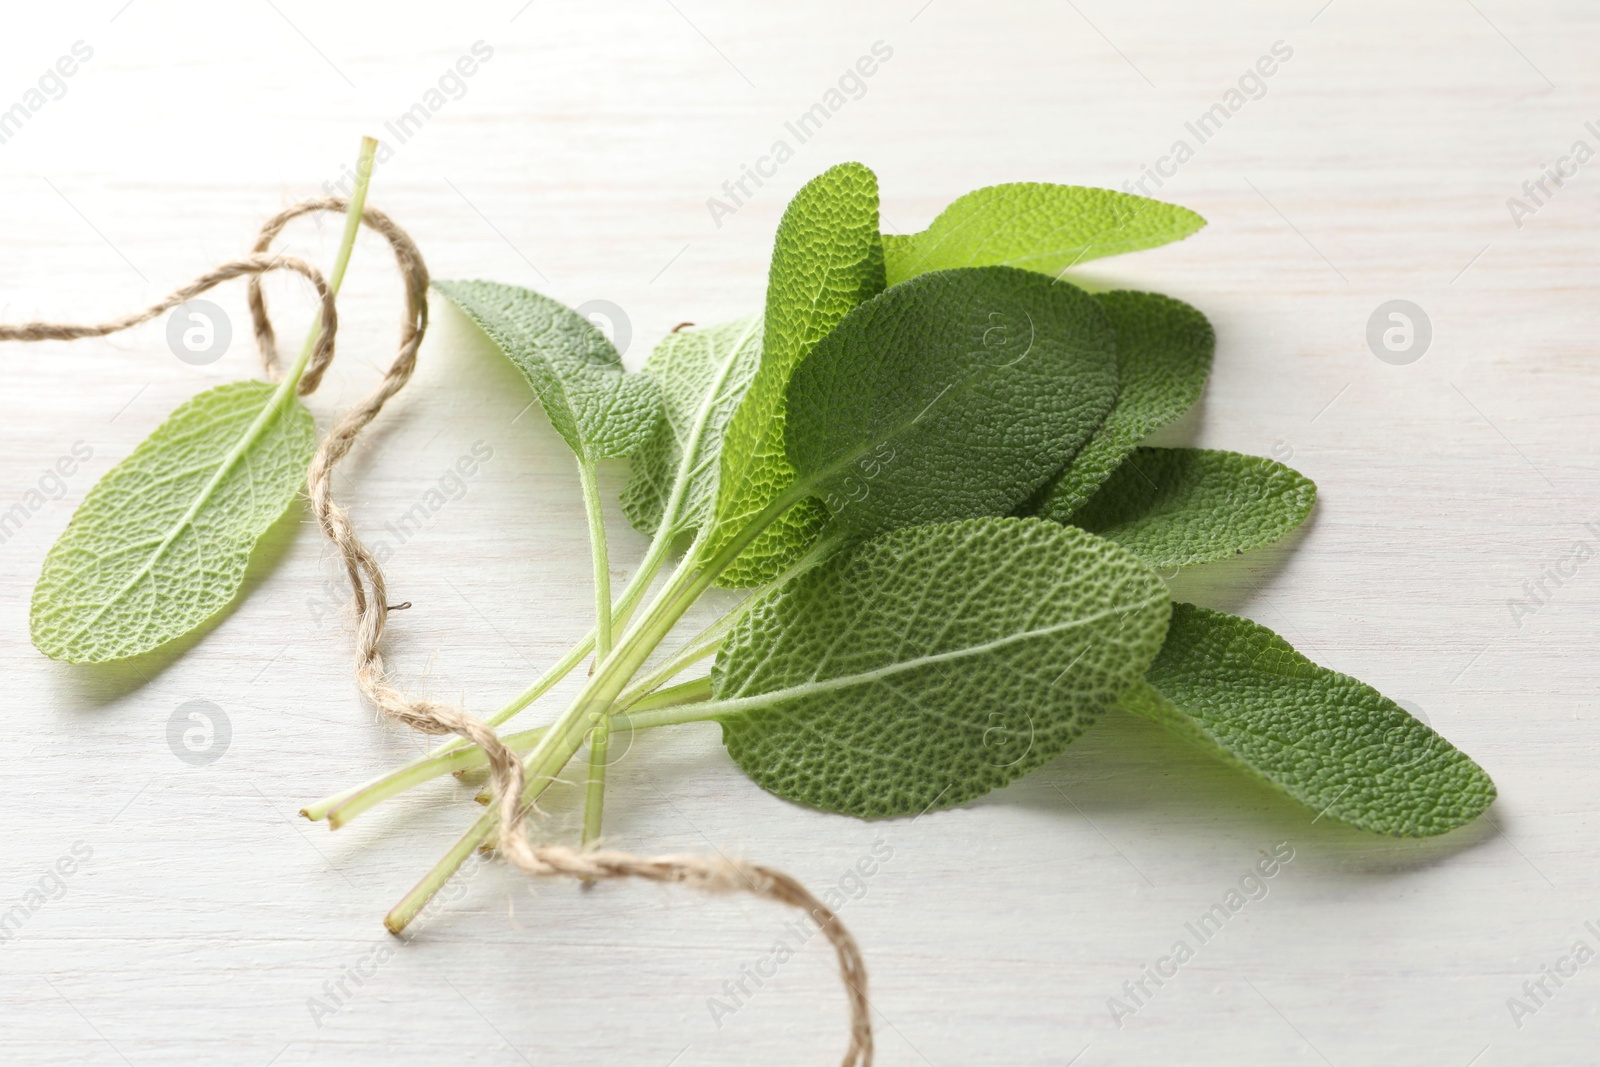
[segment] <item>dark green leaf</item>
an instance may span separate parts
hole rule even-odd
[[[1111,408],[1117,391],[1113,337],[1100,306],[1082,291],[1015,268],[992,267],[935,272],[896,287],[852,312],[796,371],[788,393],[788,449],[803,484],[823,497],[841,534],[859,540],[895,527],[1014,512],[1090,438]]]
[[[1290,468],[1269,459],[1218,450],[1138,448],[1070,521],[1129,548],[1154,567],[1196,564],[1221,559],[1275,542],[1305,520],[1314,505],[1316,489],[1311,481]]]
[[[713,688],[729,754],[761,787],[802,804],[863,817],[902,815],[958,804],[1003,785],[1053,758],[1140,675],[1160,645],[1170,604],[1161,581],[1132,555],[1092,535],[1036,519],[987,519],[895,530],[807,572],[764,597],[728,636],[713,669]]]
[[[1115,408],[1090,442],[1073,459],[1066,471],[1049,487],[1035,513],[1065,523],[1151,432],[1179,417],[1199,399],[1210,369],[1216,340],[1210,324],[1200,312],[1185,303],[1156,294],[1121,290],[1096,295],[1115,331],[1120,391]]]
[[[1438,835],[1473,820],[1491,805],[1497,791],[1486,772],[1427,725],[1363,682],[1316,665],[1271,631],[1247,620],[1187,604],[1176,604],[1164,646],[1145,677],[1120,703],[1130,710],[1163,724],[1226,762],[1268,782],[1319,815],[1368,831],[1398,836]]]

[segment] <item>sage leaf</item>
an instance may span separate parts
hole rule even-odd
[[[213,388],[187,401],[92,488],[45,559],[30,607],[33,644],[48,657],[79,664],[112,661],[150,651],[192,630],[227,605],[239,590],[253,546],[300,492],[316,445],[312,416],[288,390],[258,381],[240,381]]]
[[[779,226],[769,273],[760,364],[742,402],[726,430],[722,444],[715,524],[705,554],[713,554],[734,538],[792,482],[795,474],[784,451],[785,393],[794,369],[849,311],[884,289],[883,253],[878,233],[878,193],[875,175],[859,163],[834,166],[805,185],[788,205]],[[720,576],[724,585],[755,585],[772,579],[813,540],[827,515],[818,503],[807,499],[768,527]]]
[[[1015,512],[1091,437],[1111,409],[1118,391],[1114,338],[1099,304],[1083,291],[1030,272],[1004,266],[935,272],[897,286],[851,312],[796,370],[788,391],[788,454],[803,484],[824,499],[836,531],[853,541],[898,527]]]
[[[1184,208],[1143,197],[1105,189],[1040,183],[1010,183],[977,189],[949,204],[925,231],[910,235],[883,235],[887,280],[891,286],[925,272],[956,267],[1007,265],[1055,275],[1077,264],[1102,257],[1154,247],[1187,237],[1205,225],[1204,218]]]
[[[1316,494],[1315,484],[1291,468],[1270,459],[1217,450],[1149,448],[1139,447],[1069,521],[1126,547],[1154,567],[1190,565],[1222,559],[1272,543],[1302,523],[1312,510]]]
[[[1225,762],[1265,781],[1321,816],[1376,833],[1410,837],[1438,835],[1471,821],[1490,806],[1497,793],[1488,773],[1437,733],[1369,685],[1313,663],[1270,630],[1241,618],[1183,603],[1175,604],[1165,644],[1144,678],[1121,702],[1126,709],[1164,725]]]
[[[653,536],[662,525],[665,511],[681,481],[677,504],[666,524],[669,534],[691,533],[710,521],[715,504],[721,445],[729,422],[749,386],[759,359],[762,343],[761,317],[754,316],[706,328],[688,328],[666,335],[643,367],[661,387],[662,407],[654,432],[633,455],[631,475],[620,497],[624,513],[638,531]]]
[[[1114,409],[1089,443],[1073,459],[1067,469],[1048,489],[1034,513],[1065,523],[1151,432],[1181,416],[1198,400],[1210,371],[1215,345],[1215,335],[1205,316],[1190,305],[1158,294],[1121,290],[1096,295],[1115,332],[1120,391]]]
[[[1033,519],[982,519],[895,530],[828,561],[765,595],[731,631],[713,666],[712,686],[729,756],[764,789],[804,805],[861,817],[904,815],[955,805],[1004,785],[1055,757],[1141,674],[1161,645],[1170,603],[1161,580],[1131,554],[1085,532]]]
[[[656,383],[647,374],[624,374],[621,358],[609,340],[592,322],[563,304],[528,289],[493,281],[433,281],[433,288],[449,299],[499,347],[528,381],[555,429],[579,458],[588,462],[629,456],[647,440],[655,428],[660,399]]]

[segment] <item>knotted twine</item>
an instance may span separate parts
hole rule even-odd
[[[522,871],[537,877],[564,875],[586,880],[634,878],[683,885],[711,893],[747,893],[807,912],[834,948],[850,1008],[850,1040],[841,1067],[871,1067],[873,1051],[865,965],[859,946],[835,913],[791,876],[772,868],[720,856],[672,855],[645,857],[622,851],[532,844],[525,829],[524,766],[491,726],[460,708],[406,695],[388,680],[380,647],[390,608],[384,577],[377,560],[357,535],[346,510],[332,498],[333,469],[350,452],[360,433],[412,376],[428,320],[429,271],[410,236],[382,211],[366,206],[362,221],[389,241],[404,281],[406,301],[398,353],[376,390],[339,417],[315,453],[308,475],[308,494],[320,528],[338,552],[352,587],[356,620],[356,676],[361,693],[385,716],[428,735],[455,734],[479,746],[487,758],[501,820],[497,849]],[[306,199],[265,222],[250,256],[220,265],[145,310],[94,325],[31,323],[0,327],[0,340],[68,340],[109,335],[145,322],[232,278],[249,277],[247,299],[260,358],[268,380],[279,380],[283,372],[261,285],[261,276],[280,269],[300,274],[312,284],[320,300],[322,328],[296,391],[302,397],[315,391],[332,359],[338,320],[333,294],[321,272],[298,257],[267,254],[273,242],[290,221],[305,214],[348,211],[345,197]]]

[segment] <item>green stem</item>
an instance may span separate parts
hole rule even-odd
[[[589,736],[588,774],[585,788],[581,842],[585,848],[597,840],[601,834],[609,736],[609,726],[605,719],[594,727]]]
[[[671,658],[619,696],[613,716],[613,730],[622,728],[615,718],[622,713],[682,703],[686,699],[677,691],[710,683],[707,679],[655,692],[659,687],[698,661],[717,652],[727,633],[765,593],[779,586],[819,561],[814,551],[766,586],[756,591],[685,644]],[[441,773],[472,769],[485,765],[476,746],[456,737],[431,752],[363,784],[333,795],[303,809],[302,814],[315,821],[329,816],[337,808],[339,818],[329,822],[336,829],[377,804]],[[486,721],[498,726],[544,694],[571,671],[596,645],[593,631],[540,680]],[[616,620],[626,619],[625,610],[636,606],[644,582],[631,583],[617,603]],[[520,754],[529,751],[533,739],[543,733],[541,729],[506,735],[505,742]],[[448,764],[447,771],[414,773],[453,752],[470,753],[465,762]],[[651,552],[640,572],[648,580],[657,575],[664,553]],[[371,792],[377,795],[371,803],[349,803]],[[513,742],[530,738],[520,746]]]
[[[321,821],[337,809],[343,809],[341,824],[349,821],[373,805],[364,803],[355,808],[345,808],[349,803],[373,791],[380,792],[385,799],[396,794],[388,787],[396,778],[403,778],[415,769],[453,752],[477,749],[462,738],[457,737],[410,761],[363,783],[322,799],[301,809],[301,814],[313,821]],[[537,681],[517,697],[486,720],[492,726],[497,726],[527,707],[559,682],[593,650],[595,634],[591,632]]]
[[[449,774],[458,775],[488,767],[482,748],[472,746],[418,762],[392,774],[357,798],[335,808],[327,817],[335,830],[383,801],[433,779]],[[609,733],[625,733],[698,720],[681,716],[678,709],[711,699],[710,678],[704,678],[644,695],[627,705],[629,711],[612,715],[606,724]],[[505,735],[501,741],[513,751],[523,756],[534,748],[547,729],[541,727]]]
[[[612,642],[612,603],[610,593],[609,566],[602,503],[594,462],[581,457],[578,462],[592,551],[596,604],[596,638],[595,645],[597,659],[604,660],[610,653]]]
[[[580,456],[578,463],[589,529],[593,561],[596,604],[596,659],[603,662],[610,654],[612,643],[612,624],[609,573],[602,503],[595,467],[592,461]],[[590,748],[581,840],[586,845],[599,837],[602,822],[608,741],[607,724],[603,721],[596,725],[590,736]]]
[[[378,144],[375,138],[363,137],[360,145],[355,186],[350,196],[340,243],[327,285],[331,296],[336,297],[340,290],[361,224]],[[292,392],[303,375],[322,333],[322,312],[320,306],[314,316],[299,354],[279,386],[280,393],[286,389]]]
[[[684,602],[684,594],[699,582],[690,551],[640,620],[630,627],[609,658],[602,662],[579,695],[525,759],[525,787],[520,802],[525,805],[535,802],[580,748],[585,734],[602,719],[625,683],[693,601]],[[472,852],[487,841],[498,822],[499,810],[492,806],[386,916],[385,925],[392,932],[401,932],[443,886]]]
[[[793,486],[767,506],[764,511],[705,564],[698,563],[699,552],[708,536],[703,530],[642,618],[628,630],[609,658],[603,661],[585,688],[524,762],[530,771],[522,800],[525,804],[541,793],[575,754],[585,734],[606,715],[626,684],[715,579],[764,529],[808,494]]]
[[[684,453],[686,460],[679,468],[657,529],[640,567],[628,584],[617,604],[613,619],[613,627],[624,626],[632,611],[660,570],[680,529],[682,505],[686,499],[693,471],[689,460],[695,456],[709,424],[721,386],[735,364],[734,356],[759,324],[759,318],[753,318],[747,334],[737,339],[698,411]],[[594,646],[598,635],[598,625],[596,630],[535,684],[487,720],[491,726],[498,726],[528,706],[574,668]],[[323,818],[334,808],[360,795],[367,789],[381,786],[393,775],[401,775],[433,758],[466,747],[464,738],[452,738],[425,755],[373,781],[340,792],[306,807],[302,813],[314,821]],[[693,558],[692,548],[685,558]]]
[[[487,841],[498,820],[498,812],[492,808],[486,811],[413,890],[385,917],[385,925],[392,933],[399,934],[470,855]],[[635,731],[702,720],[693,710],[697,706],[692,700],[687,703],[616,716],[610,725],[613,730]],[[547,731],[540,729],[513,734],[505,738],[507,744],[520,752],[523,745],[534,746],[547,735]],[[471,757],[476,763],[466,763],[456,769],[466,769],[485,762],[480,749],[468,753],[452,754],[439,762]],[[526,795],[530,802],[538,797],[553,779],[545,778],[535,782],[531,780]],[[699,682],[675,687],[686,691]],[[437,773],[445,773],[451,768],[445,767]]]
[[[693,604],[760,533],[810,493],[809,488],[797,483],[786,490],[703,565],[697,559],[710,533],[703,529],[655,600],[597,669],[582,692],[543,736],[524,762],[527,772],[521,804],[534,803],[581,747],[583,738],[608,712],[623,687]],[[392,932],[401,932],[477,848],[487,841],[498,821],[498,811],[492,806],[386,916],[385,925]]]
[[[330,811],[327,816],[331,829],[338,829],[373,807],[390,798],[425,782],[447,774],[487,765],[483,750],[474,746],[416,762],[392,773]],[[503,743],[521,755],[532,749],[544,731],[540,728],[504,736]]]
[[[837,548],[838,540],[818,541],[809,552],[769,583],[754,590],[727,613],[688,640],[664,662],[633,685],[619,697],[613,714],[645,706],[643,694],[652,693],[665,683],[705,657],[716,654],[735,625],[745,617],[762,598],[828,558]],[[662,692],[662,696],[684,688],[680,686]],[[683,702],[677,698],[665,701],[672,704]]]
[[[434,869],[447,868],[451,874],[460,867],[487,838],[493,823],[486,819],[479,819],[482,828],[477,824],[457,841]],[[405,908],[405,900],[385,917],[384,925],[393,934],[399,935],[438,889],[434,888],[412,908]],[[440,887],[450,875],[446,875],[438,880]]]
[[[471,747],[464,738],[455,737],[407,763],[361,784],[331,795],[301,809],[301,814],[315,822],[328,817],[331,811],[374,789],[382,791],[385,798],[396,794],[387,788],[392,779],[406,776],[410,771],[446,754]],[[597,633],[592,630],[532,685],[485,721],[491,726],[499,726],[539,699],[581,663],[595,647]],[[613,614],[613,624],[625,623],[660,570],[670,546],[670,539],[664,538],[652,545],[638,571],[618,599]],[[355,816],[346,811],[342,821],[347,822]],[[356,812],[368,810],[372,805],[361,805]]]
[[[350,255],[364,216],[364,209],[379,143],[376,139],[369,136],[362,138],[359,151],[355,185],[349,200],[339,253],[329,280],[330,291],[337,296],[347,269]]]
[[[620,718],[633,730],[654,729],[660,727],[715,720],[715,715],[706,711],[716,702],[706,701],[682,701],[671,705],[648,710],[640,709]],[[706,689],[709,695],[709,684]]]
[[[651,693],[689,667],[708,656],[716,653],[736,617],[743,614],[743,609],[749,603],[749,599],[740,603],[729,616],[724,616],[690,640],[664,662],[629,688],[618,700],[617,711],[636,706],[635,702],[629,700],[630,695]]]
[[[382,802],[440,775],[475,770],[487,765],[477,745],[465,745],[423,756],[353,789],[335,795],[302,810],[302,814],[314,820],[328,819],[331,829],[339,829]],[[717,642],[710,642],[692,658],[682,653],[673,661],[619,695],[608,727],[612,731],[646,728],[634,721],[634,713],[711,698],[709,677],[663,689],[658,687],[696,660],[717,650]],[[506,735],[501,739],[518,754],[527,754],[544,731],[543,727]],[[703,642],[710,629],[695,641]]]
[[[617,700],[617,710],[610,716],[615,728],[641,729],[640,722],[655,723],[646,713],[656,709],[709,700],[712,696],[712,683],[709,675],[673,686],[655,691],[645,691],[642,685],[637,685],[624,692]]]
[[[697,714],[682,716],[678,709],[710,700],[712,696],[711,680],[708,676],[649,693],[638,685],[629,688],[618,697],[613,711],[595,731],[605,729],[608,734],[641,730],[697,720],[705,717]],[[508,746],[520,754],[527,753],[533,746],[534,738],[543,731],[528,731],[504,738]],[[472,763],[462,765],[465,770],[487,765],[478,748],[467,751],[478,757]],[[475,800],[481,804],[488,804],[493,794],[485,789],[476,795]],[[513,738],[520,740],[514,745]]]

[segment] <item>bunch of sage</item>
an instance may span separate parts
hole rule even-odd
[[[1109,190],[1038,184],[1004,184],[967,193],[914,236],[880,233],[876,176],[859,164],[842,164],[811,180],[787,207],[776,236],[763,312],[733,322],[672,332],[632,374],[609,341],[577,312],[531,290],[482,280],[433,283],[518,367],[574,457],[588,517],[595,581],[595,625],[551,670],[486,720],[498,728],[592,656],[582,691],[544,727],[501,735],[523,759],[529,805],[587,748],[583,842],[600,836],[609,745],[616,733],[716,721],[729,757],[762,788],[799,804],[867,819],[911,815],[966,802],[1044,765],[1113,705],[1155,721],[1329,819],[1384,835],[1433,836],[1476,818],[1496,796],[1488,775],[1449,742],[1370,686],[1311,662],[1262,625],[1192,604],[1173,604],[1157,569],[1202,564],[1272,543],[1303,522],[1315,503],[1312,482],[1274,460],[1206,449],[1143,447],[1143,440],[1196,403],[1209,373],[1216,340],[1205,315],[1177,299],[1140,291],[1087,292],[1067,279],[1078,263],[1184,239],[1205,223],[1183,208]],[[146,652],[193,629],[235,596],[252,545],[299,493],[314,444],[313,421],[292,395],[306,355],[276,387],[250,381],[217,388],[184,406],[93,489],[48,558],[33,600],[33,640],[44,653],[72,662],[101,662]],[[483,751],[459,737],[385,775],[307,806],[304,814],[339,827],[393,795],[443,774],[482,771]],[[613,595],[597,463],[631,456],[622,509],[651,542],[629,582]],[[499,815],[491,807],[385,919],[402,930],[475,848],[492,841]],[[713,625],[685,636],[679,622],[713,585],[751,591]]]

